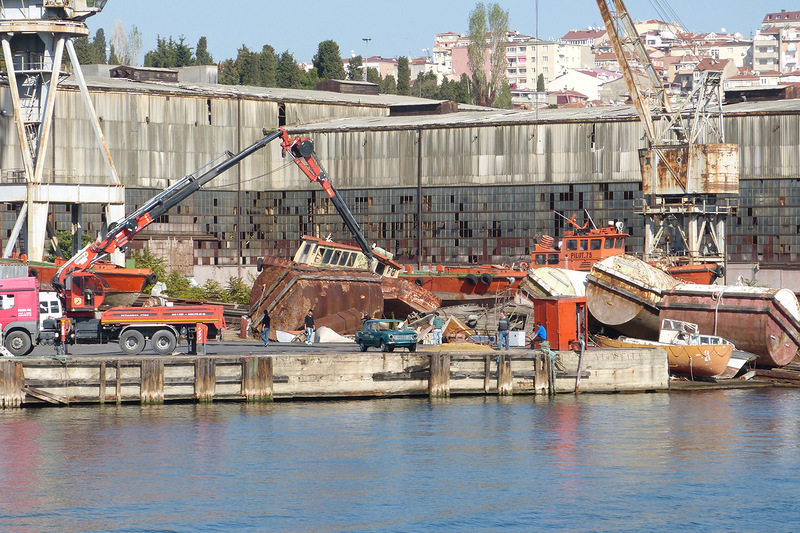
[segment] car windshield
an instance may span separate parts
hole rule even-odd
[[[377,324],[379,324],[379,330],[388,330],[393,331],[406,330],[404,322],[400,321],[401,322],[393,321],[381,321]]]

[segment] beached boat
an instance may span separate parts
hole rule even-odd
[[[520,282],[527,274],[528,264],[523,262],[507,265],[445,266],[439,265],[429,266],[417,271],[408,265],[401,274],[401,279],[406,279],[429,291],[441,299],[443,305],[447,306],[468,303],[475,303],[494,304],[495,300],[505,297],[512,298],[518,287]]]
[[[796,359],[800,345],[800,304],[795,293],[787,289],[741,286],[708,286],[683,284],[664,292],[662,300],[659,304],[661,318],[683,320],[698,324],[701,329],[727,338],[740,349],[755,354],[758,366],[767,368],[787,365]]]
[[[441,300],[413,282],[397,279],[402,266],[392,259],[391,254],[379,248],[373,248],[371,261],[359,248],[305,235],[293,260],[268,256],[259,261],[260,273],[252,289],[249,315],[253,326],[259,324],[265,309],[271,317],[271,331],[294,331],[302,328],[304,318],[309,309],[313,310],[316,327],[325,326],[343,335],[355,333],[362,327],[361,319],[364,312],[373,317],[395,316],[404,318],[413,313],[431,311],[440,307]]]
[[[719,336],[700,334],[698,326],[692,323],[676,320],[664,320],[661,329],[658,341],[625,337],[614,339],[601,336],[596,337],[602,347],[615,348],[662,347],[667,353],[670,373],[691,377],[712,377],[719,376],[726,372],[735,348],[734,344]]]
[[[658,338],[660,328],[659,305],[665,292],[681,283],[663,271],[632,256],[623,254],[611,257],[595,264],[587,279],[586,293],[588,308],[591,314],[601,323],[612,327],[621,333],[633,337],[654,340]]]

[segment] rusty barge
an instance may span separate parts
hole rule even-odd
[[[343,335],[355,333],[361,326],[361,318],[363,311],[373,317],[393,316],[404,318],[414,313],[431,311],[441,306],[441,300],[430,292],[408,280],[398,278],[401,266],[393,260],[390,254],[379,248],[373,248],[370,259],[358,248],[305,235],[303,241],[292,261],[277,257],[265,257],[260,262],[261,271],[252,289],[249,316],[253,326],[258,325],[265,311],[271,316],[271,334],[274,338],[278,330],[291,331],[302,329],[303,320],[308,310],[313,310],[317,327],[326,326]]]

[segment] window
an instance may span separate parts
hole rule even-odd
[[[15,295],[0,295],[0,309],[5,310],[14,308]]]
[[[588,244],[589,244],[588,240],[584,239],[583,238],[580,242],[580,250],[584,251],[587,250],[588,250]]]
[[[545,265],[546,263],[546,255],[544,254],[536,254],[534,259],[534,263],[537,265]]]
[[[559,263],[559,258],[558,254],[549,254],[548,257],[548,264],[551,265],[558,265]]]
[[[624,238],[622,237],[617,237],[615,240],[615,248],[623,248],[624,244]]]
[[[600,250],[601,248],[601,244],[602,240],[600,239],[591,239],[590,244],[590,249],[593,250]]]
[[[613,248],[614,244],[614,238],[608,238],[604,239],[604,247],[605,249],[609,249]]]
[[[578,249],[578,241],[576,240],[568,240],[566,243],[566,250],[570,251],[574,251]]]

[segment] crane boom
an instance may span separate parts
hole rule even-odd
[[[675,113],[665,89],[652,63],[623,0],[596,0],[609,37],[610,41],[635,107],[644,127],[650,145],[664,144],[667,132],[674,130],[679,141],[684,142],[688,137],[680,122],[680,115]],[[656,95],[660,113],[667,123],[664,131],[657,131],[648,102],[636,78],[629,62],[626,50],[632,51],[648,78]]]
[[[312,182],[319,183],[356,239],[369,261],[373,256],[372,251],[356,220],[341,196],[331,183],[328,175],[315,157],[313,143],[310,139],[292,138],[282,127],[235,154],[226,151],[226,159],[197,176],[202,169],[188,175],[155,196],[137,210],[120,221],[111,225],[103,237],[85,247],[60,267],[52,281],[53,286],[63,295],[67,309],[71,311],[92,311],[102,303],[102,288],[97,280],[88,271],[97,261],[117,250],[126,252],[135,236],[171,209],[199,190],[209,182],[276,139],[280,138],[282,150]]]

